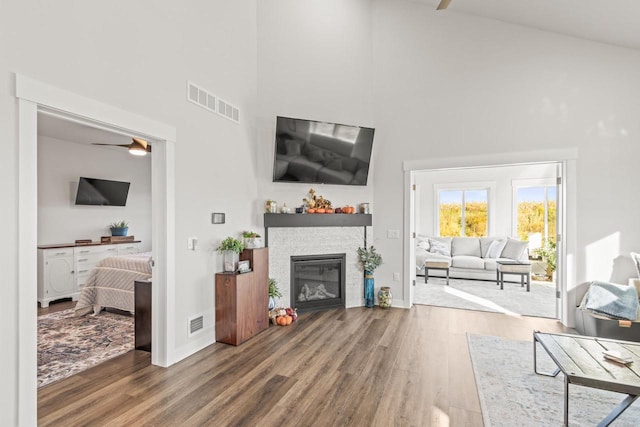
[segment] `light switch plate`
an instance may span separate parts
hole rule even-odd
[[[389,229],[388,231],[387,229],[387,238],[392,239],[398,239],[400,238],[400,234],[399,230],[393,230]]]
[[[197,247],[197,237],[189,237],[188,240],[188,249],[191,250],[195,251]]]

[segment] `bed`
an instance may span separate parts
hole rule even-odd
[[[102,260],[91,270],[79,297],[75,310],[75,316],[86,315],[92,311],[96,314],[106,307],[127,311],[134,312],[134,281],[139,280],[145,280],[151,278],[151,252],[109,257]]]

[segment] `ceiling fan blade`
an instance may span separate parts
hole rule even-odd
[[[451,2],[453,0],[441,0],[439,4],[436,9],[437,10],[443,10],[447,8]]]
[[[92,143],[92,145],[110,146],[125,147],[129,147],[129,144],[117,144],[99,143]]]

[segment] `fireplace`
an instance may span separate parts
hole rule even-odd
[[[346,254],[332,254],[291,256],[291,305],[300,312],[320,310],[345,307],[345,266]]]

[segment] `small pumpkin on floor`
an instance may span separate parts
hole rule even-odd
[[[297,320],[297,313],[296,309],[292,308],[285,308],[279,307],[269,311],[269,317],[272,323],[276,325],[285,326],[289,326],[293,322]]]

